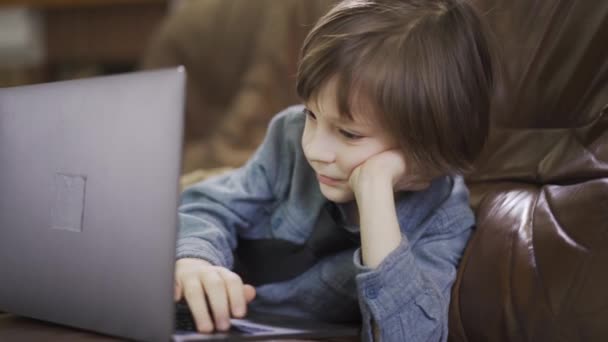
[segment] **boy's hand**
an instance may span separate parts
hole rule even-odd
[[[247,304],[255,298],[255,290],[253,286],[244,284],[239,276],[226,268],[212,265],[205,260],[190,258],[184,258],[176,261],[175,280],[175,302],[185,297],[196,324],[198,331],[205,333],[211,333],[215,329],[225,331],[230,328],[230,317],[245,317]]]
[[[349,183],[354,192],[357,197],[365,191],[370,189],[363,190],[369,186],[373,187],[382,186],[386,186],[392,188],[393,192],[404,191],[417,191],[425,189],[429,186],[432,177],[428,175],[423,175],[414,168],[407,164],[401,153],[397,150],[387,150],[371,157],[355,168],[351,173],[349,179]]]
[[[355,197],[359,216],[361,243],[361,261],[368,267],[375,268],[379,266],[385,258],[401,244],[402,235],[395,207],[395,193],[401,191],[418,191],[426,188],[430,185],[431,175],[422,175],[413,163],[409,165],[398,150],[387,150],[372,156],[356,167],[351,173],[349,182]]]

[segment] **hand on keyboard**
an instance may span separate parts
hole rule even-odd
[[[255,288],[250,285],[244,284],[239,276],[226,268],[212,265],[208,262],[200,259],[185,258],[177,260],[175,275],[176,282],[175,287],[175,301],[185,299],[190,309],[198,332],[210,333],[215,330],[226,331],[230,328],[230,317],[240,318],[246,316],[247,306],[255,297]]]

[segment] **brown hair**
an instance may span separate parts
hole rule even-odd
[[[485,143],[489,127],[489,110],[494,81],[493,55],[487,36],[487,29],[471,5],[462,0],[346,0],[339,3],[318,21],[303,43],[297,77],[297,93],[305,101],[310,100],[330,77],[337,76],[337,105],[341,115],[351,118],[356,106],[368,104],[374,109],[378,122],[398,143],[406,158],[410,158],[426,171],[440,173],[469,171]]]

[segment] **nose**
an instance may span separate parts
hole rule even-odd
[[[303,138],[304,144],[304,149],[310,162],[329,163],[334,163],[336,158],[335,145],[330,134],[327,133],[320,129],[315,129],[314,132],[306,132],[310,134],[305,134]]]

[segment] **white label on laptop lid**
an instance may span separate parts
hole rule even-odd
[[[82,232],[85,199],[86,181],[86,176],[57,173],[54,180],[55,190],[54,202],[52,206],[52,223],[51,228],[76,232]]]

